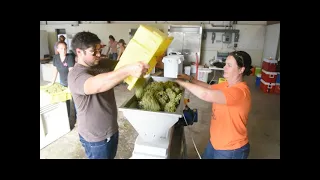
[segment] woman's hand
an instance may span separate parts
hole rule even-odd
[[[185,80],[189,80],[190,78],[191,77],[186,74],[180,74],[179,76],[178,74],[178,79]]]

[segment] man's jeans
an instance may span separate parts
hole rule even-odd
[[[210,141],[209,142],[204,153],[202,159],[247,159],[250,151],[250,145],[249,143],[240,148],[233,150],[218,150],[214,149]]]
[[[118,144],[118,142],[119,132],[117,132],[109,138],[105,140],[98,142],[87,142],[79,133],[80,141],[85,150],[86,155],[88,158],[89,159],[114,159],[116,155]]]

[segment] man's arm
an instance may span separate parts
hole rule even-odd
[[[149,67],[147,64],[139,63],[132,65],[128,65],[118,69],[118,70],[110,72],[104,73],[94,76],[88,78],[84,83],[84,92],[86,95],[95,94],[107,91],[113,88],[127,77],[131,75],[137,77],[139,77],[145,73],[146,73]]]
[[[125,69],[127,68],[121,68],[115,71],[104,73],[91,77],[86,80],[84,84],[84,92],[86,95],[95,94],[107,91],[111,89],[122,81],[128,76],[129,76],[129,72]]]

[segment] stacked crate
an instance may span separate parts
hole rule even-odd
[[[263,60],[261,73],[260,88],[261,90],[266,93],[280,93],[280,75],[276,70],[277,65],[277,61],[270,58],[268,59],[266,58]],[[279,74],[279,78],[277,80],[277,78]]]
[[[126,65],[134,63],[141,61],[145,63],[148,63],[150,68],[146,74],[150,74],[155,67],[157,63],[157,59],[165,53],[168,47],[171,43],[173,41],[173,37],[170,37],[166,34],[160,31],[158,28],[150,26],[144,25],[140,25],[133,37],[129,42],[127,46],[115,68],[116,70]],[[138,82],[138,84],[145,81],[141,78],[137,78],[132,76],[128,76],[124,81],[128,84],[128,90],[132,90]]]

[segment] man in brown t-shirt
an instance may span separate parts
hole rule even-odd
[[[113,88],[127,77],[130,76],[139,77],[145,74],[149,68],[148,65],[141,62],[125,66],[115,71],[111,71],[115,68],[108,65],[106,61],[100,60],[101,41],[96,34],[89,32],[79,32],[74,37],[72,41],[72,49],[76,54],[78,58],[78,63],[74,66],[73,70],[69,72],[68,79],[68,84],[76,105],[78,113],[77,116],[78,126],[78,130],[81,142],[89,159],[113,159],[116,154],[118,142],[117,104],[116,103]]]

